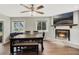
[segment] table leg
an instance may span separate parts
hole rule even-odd
[[[14,47],[12,45],[11,50],[11,54],[14,55]]]
[[[42,42],[41,45],[41,47],[42,53],[44,49],[43,44]]]
[[[39,53],[39,45],[36,45],[36,50],[38,56]]]
[[[14,55],[13,54],[13,50],[12,41],[10,39],[10,54]]]

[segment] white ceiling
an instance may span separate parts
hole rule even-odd
[[[51,16],[63,13],[70,12],[75,10],[79,10],[79,4],[44,4],[44,8],[40,10],[42,11],[46,14],[42,15],[39,14],[35,13],[34,12],[34,16]],[[25,11],[27,9],[22,6],[18,4],[0,4],[0,13],[10,17],[24,17],[31,16],[31,14],[29,13],[20,13],[21,11]]]

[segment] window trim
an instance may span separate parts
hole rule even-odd
[[[25,27],[25,22],[23,21],[12,21],[11,24],[12,29],[11,30],[12,32],[16,32],[16,33],[20,32],[24,32],[25,30],[24,31]],[[14,25],[15,22],[23,22],[23,30],[19,31],[12,30],[14,29],[14,27],[13,29]]]
[[[40,20],[36,21],[36,30],[40,32],[47,32],[48,30],[48,24],[47,20]],[[38,22],[46,22],[46,30],[41,30],[43,29],[39,30],[37,28]],[[42,26],[42,25],[41,24],[41,26]]]

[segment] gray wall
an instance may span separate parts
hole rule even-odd
[[[73,28],[71,30],[70,28],[71,32],[71,39],[70,43],[73,44],[79,45],[79,11],[75,11],[74,14],[74,24],[78,24],[78,26],[73,26]]]
[[[9,41],[10,29],[10,18],[7,16],[0,14],[0,21],[4,22],[3,23],[3,44]]]

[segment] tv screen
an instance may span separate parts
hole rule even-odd
[[[73,12],[68,12],[70,13],[66,13],[54,16],[53,19],[54,17],[54,22],[53,20],[54,24],[55,25],[60,25],[69,24],[73,24]]]

